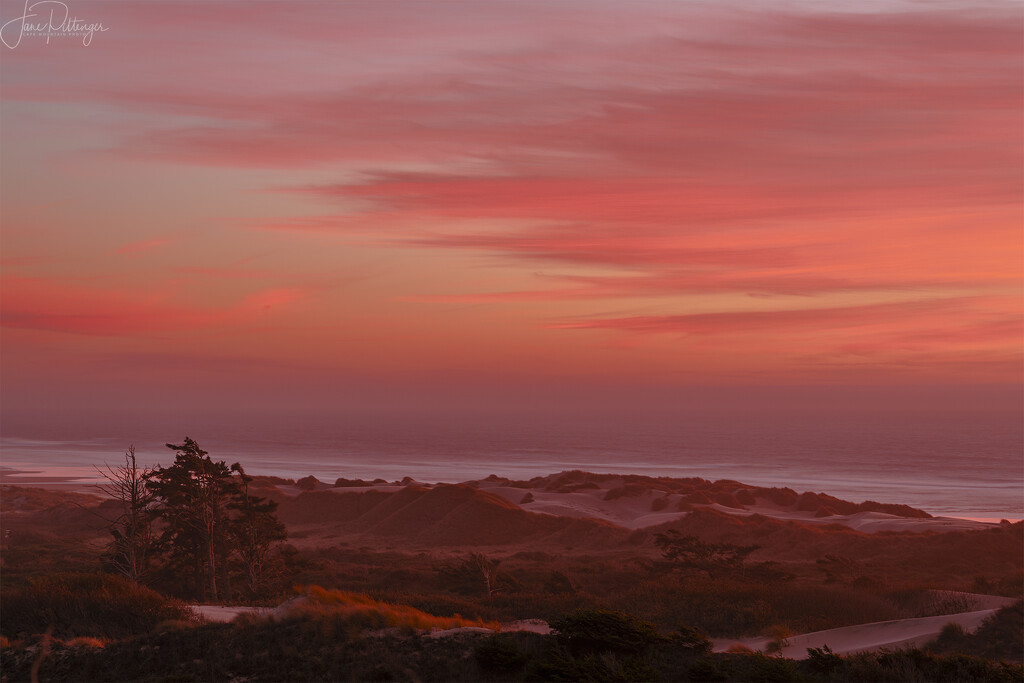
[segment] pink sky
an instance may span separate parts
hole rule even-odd
[[[216,403],[354,401],[371,386],[428,397],[434,389],[468,386],[486,401],[520,389],[677,388],[724,385],[905,387],[1019,384],[1022,378],[1024,226],[1023,12],[1017,3],[818,2],[710,3],[670,2],[68,2],[70,14],[105,28],[84,45],[82,36],[17,36],[22,3],[4,2],[2,117],[2,380],[5,406],[46,406],[54,400],[159,403],[171,395]],[[48,19],[53,2],[29,10]]]

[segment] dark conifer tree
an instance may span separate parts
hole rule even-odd
[[[248,588],[251,594],[258,594],[265,577],[269,552],[274,542],[285,539],[287,535],[284,525],[276,518],[277,503],[262,497],[249,495],[249,485],[253,478],[246,474],[239,462],[231,465],[231,470],[239,474],[241,485],[239,490],[229,507],[238,513],[232,521],[232,538],[243,568]]]
[[[212,601],[219,600],[218,581],[218,568],[231,549],[231,526],[228,515],[230,502],[239,494],[239,485],[224,462],[216,462],[189,437],[181,444],[166,444],[177,453],[174,464],[165,468],[157,468],[148,475],[147,486],[158,501],[154,513],[165,522],[159,545],[168,553],[169,561],[181,569],[190,567],[197,595]]]

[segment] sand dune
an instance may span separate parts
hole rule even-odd
[[[824,494],[801,493],[785,488],[752,487],[737,481],[599,474],[570,471],[519,482],[494,476],[458,484],[427,484],[410,480],[360,485],[365,481],[353,481],[337,487],[308,478],[297,483],[269,477],[257,477],[252,489],[279,502],[279,517],[289,527],[290,542],[302,548],[347,543],[381,549],[528,548],[552,551],[640,549],[655,558],[654,534],[669,528],[700,537],[761,545],[756,560],[809,561],[839,553],[886,565],[888,556],[865,544],[860,536],[915,532],[960,532],[1000,528],[1000,524],[936,517],[903,505],[846,502]],[[5,528],[25,526],[60,533],[73,527],[83,534],[103,534],[105,520],[116,518],[118,510],[105,510],[113,501],[71,493],[7,487],[2,498]],[[987,542],[979,536],[971,541],[982,553]],[[932,556],[941,549],[931,541],[927,552]],[[95,515],[81,515],[82,507],[96,511]]]
[[[317,542],[320,532],[379,544],[389,541],[433,547],[494,546],[529,543],[539,546],[568,543],[577,547],[613,547],[626,541],[630,531],[600,519],[558,516],[525,510],[502,496],[466,484],[432,486],[378,487],[341,488],[300,493],[280,501],[279,516],[290,527],[302,529],[297,536],[305,537],[309,543]]]
[[[357,487],[347,480],[337,487],[308,477],[297,484],[271,477],[257,477],[252,490],[282,503],[282,515],[291,524],[350,522],[358,518],[362,529],[375,528],[378,533],[445,538],[447,533],[430,525],[457,507],[466,505],[465,514],[476,504],[488,510],[487,516],[500,518],[506,523],[519,518],[494,512],[508,502],[508,511],[519,510],[551,517],[595,520],[630,530],[647,529],[678,520],[695,510],[710,510],[741,517],[760,516],[814,526],[839,525],[867,533],[896,532],[962,531],[992,528],[996,523],[936,516],[904,505],[871,502],[855,503],[824,494],[746,485],[738,481],[600,474],[568,471],[518,482],[495,476],[453,485],[416,482],[412,478]],[[20,494],[6,497],[4,514],[55,506],[67,507],[72,498],[81,506],[96,502],[89,496],[79,496],[61,488],[69,482],[42,484],[58,498],[40,495],[41,489],[18,488]],[[471,500],[467,488],[489,496],[490,505],[484,504],[485,496]],[[342,501],[321,497],[325,494],[342,497]],[[520,530],[511,536],[533,533]]]
[[[568,472],[524,483],[493,478],[470,483],[516,503],[526,510],[561,516],[598,518],[630,529],[647,528],[680,519],[693,509],[710,509],[732,515],[749,516],[755,515],[819,526],[838,524],[869,533],[884,531],[948,531],[990,528],[990,523],[932,516],[910,507],[867,502],[858,504],[840,500],[825,494],[797,493],[789,489],[768,489],[748,486],[731,480],[673,479]]]
[[[993,523],[934,516],[908,506],[870,502],[855,503],[818,493],[798,493],[792,489],[755,487],[731,480],[710,481],[698,478],[685,479],[631,475],[609,475],[570,471],[524,481],[513,481],[495,476],[459,484],[426,484],[409,479],[377,485],[332,487],[320,482],[312,492],[295,486],[273,486],[273,497],[281,501],[284,520],[293,523],[333,521],[348,522],[358,519],[360,528],[384,536],[404,536],[448,545],[462,543],[487,544],[487,535],[500,534],[493,543],[506,543],[561,530],[538,519],[515,515],[516,510],[549,517],[596,521],[629,530],[648,529],[680,520],[695,510],[708,510],[740,517],[762,517],[824,528],[834,524],[866,533],[967,531],[994,527]],[[460,518],[468,524],[455,534],[454,525]],[[343,496],[345,503],[330,500],[322,495]]]

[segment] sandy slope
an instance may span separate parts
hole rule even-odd
[[[760,496],[755,496],[755,503],[735,507],[710,501],[705,504],[693,503],[693,494],[676,493],[652,488],[631,491],[626,495],[609,499],[609,492],[625,484],[624,480],[609,478],[597,483],[596,488],[568,492],[564,490],[539,488],[525,489],[485,480],[472,483],[480,488],[517,504],[525,510],[560,516],[601,519],[630,529],[651,527],[682,518],[688,512],[680,508],[707,508],[738,516],[760,515],[771,518],[815,525],[839,524],[867,533],[886,531],[956,531],[991,528],[993,524],[969,520],[940,517],[909,517],[875,511],[862,511],[849,514],[833,514],[818,516],[820,510],[799,510],[797,505],[780,505]],[[736,491],[750,488],[736,482]],[[721,482],[708,482],[709,488]],[[529,492],[529,502],[523,502]]]
[[[904,506],[869,503],[856,504],[811,492],[800,494],[788,489],[764,489],[729,480],[677,479],[642,477],[631,475],[602,475],[573,471],[535,478],[527,482],[492,477],[455,485],[476,489],[529,512],[563,518],[597,520],[630,530],[647,528],[679,520],[692,510],[708,509],[740,517],[759,516],[815,526],[840,525],[866,533],[891,532],[962,531],[992,528],[998,524],[957,518],[933,517],[922,511]],[[349,495],[357,494],[410,496],[411,491],[423,492],[451,487],[446,484],[428,484],[407,480],[404,487],[395,482],[373,486],[335,487],[321,483],[315,491]],[[292,500],[304,492],[295,486],[277,486],[276,493]]]

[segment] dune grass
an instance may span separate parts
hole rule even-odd
[[[409,630],[443,630],[468,627],[488,628],[497,631],[501,626],[495,621],[485,621],[479,618],[468,619],[456,614],[449,616],[437,616],[408,605],[385,602],[363,594],[340,590],[330,590],[314,585],[296,587],[296,591],[303,597],[286,605],[282,615],[283,619],[336,620],[345,623],[351,632],[391,628],[399,628]]]
[[[115,575],[94,573],[68,573],[42,577],[18,586],[3,589],[0,630],[8,639],[46,633],[55,638],[70,639],[76,638],[115,639],[147,633],[160,624],[170,621],[196,622],[197,618],[185,604]]]

